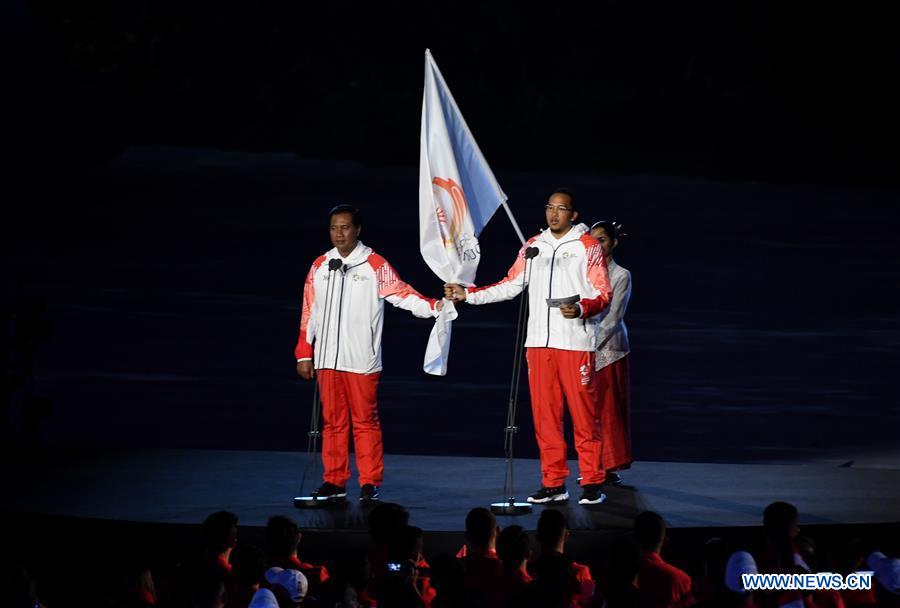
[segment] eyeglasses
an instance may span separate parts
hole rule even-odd
[[[556,206],[548,204],[544,206],[547,211],[555,211],[561,213],[565,213],[570,212],[573,210],[567,207],[561,206]]]

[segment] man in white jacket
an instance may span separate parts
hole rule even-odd
[[[360,500],[377,500],[383,477],[383,455],[382,436],[377,407],[377,388],[381,370],[381,341],[385,300],[421,318],[433,318],[441,308],[440,302],[423,296],[400,278],[388,261],[358,240],[362,225],[359,210],[349,205],[338,205],[329,213],[329,230],[333,248],[313,261],[304,285],[300,330],[295,352],[298,374],[306,380],[317,379],[321,396],[324,425],[322,450],[324,482],[317,492],[318,498],[341,498],[346,496],[346,483],[350,477],[349,456],[349,439],[351,426],[359,476]]]
[[[601,442],[599,403],[595,374],[595,360],[598,343],[598,315],[611,300],[611,289],[603,256],[598,242],[588,234],[587,225],[574,223],[578,217],[574,195],[566,189],[558,189],[551,194],[545,207],[548,228],[529,240],[520,250],[515,262],[504,279],[490,286],[465,288],[455,284],[445,285],[445,296],[452,301],[464,301],[476,305],[508,300],[521,293],[527,283],[529,314],[525,346],[536,439],[540,448],[542,477],[541,488],[527,499],[533,503],[563,502],[570,498],[564,483],[569,473],[566,461],[567,450],[563,432],[563,402],[567,403],[572,418],[583,491],[579,504],[597,504],[606,499],[602,491],[606,471],[601,463]],[[549,306],[550,298],[572,300],[559,306]]]

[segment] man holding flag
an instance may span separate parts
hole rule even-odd
[[[450,322],[457,316],[452,302],[465,300],[474,305],[512,299],[523,291],[529,278],[536,282],[528,297],[529,318],[526,342],[532,410],[541,458],[541,489],[527,499],[531,503],[568,501],[565,480],[569,473],[562,430],[563,400],[567,401],[573,420],[584,494],[578,502],[593,505],[606,499],[602,491],[605,472],[600,460],[600,419],[593,361],[599,337],[597,315],[609,302],[612,293],[599,243],[589,233],[585,224],[572,225],[578,218],[574,195],[565,189],[552,192],[546,206],[547,229],[526,243],[502,192],[429,51],[425,50],[425,89],[422,98],[422,143],[419,168],[419,218],[421,255],[434,273],[444,281],[447,304],[435,322],[425,355],[425,372],[445,375],[450,344]],[[477,236],[502,204],[523,246],[504,280],[484,289],[464,288],[473,285],[481,254]]]
[[[578,216],[574,194],[564,188],[552,192],[544,208],[548,228],[529,240],[520,250],[506,277],[491,286],[465,288],[458,284],[445,284],[445,297],[452,301],[464,301],[476,305],[509,300],[520,294],[527,284],[529,317],[525,342],[534,425],[541,456],[542,487],[527,499],[531,503],[567,502],[569,495],[565,485],[569,472],[566,460],[567,450],[563,432],[563,402],[567,403],[573,424],[583,491],[579,504],[598,504],[606,500],[602,490],[606,474],[601,462],[600,404],[594,364],[598,340],[598,315],[610,302],[612,292],[600,244],[589,234],[586,224],[573,225]]]
[[[527,499],[535,504],[568,500],[565,482],[568,472],[562,426],[563,400],[567,400],[574,424],[584,493],[579,503],[596,505],[605,499],[601,489],[606,476],[600,460],[599,402],[594,374],[594,358],[597,345],[597,314],[611,301],[611,288],[599,243],[589,235],[585,224],[573,225],[578,216],[573,193],[561,189],[552,193],[546,205],[547,230],[526,242],[506,203],[506,199],[459,110],[430,52],[426,50],[420,157],[420,250],[427,264],[445,283],[446,304],[436,321],[425,356],[424,371],[439,375],[446,374],[451,322],[456,316],[454,300],[480,304],[510,299],[522,292],[532,270],[536,286],[529,291],[529,318],[526,343],[532,406],[542,465],[542,488]],[[523,246],[506,279],[486,289],[465,289],[473,285],[481,251],[476,238],[498,207],[503,206]],[[550,306],[550,298],[564,298]]]

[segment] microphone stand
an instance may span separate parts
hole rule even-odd
[[[538,247],[530,247],[525,250],[526,269],[523,273],[523,290],[520,296],[520,300],[510,393],[504,443],[505,461],[504,501],[491,504],[491,511],[498,515],[518,515],[530,513],[532,509],[532,504],[525,502],[517,502],[514,497],[514,465],[513,461],[514,447],[514,437],[519,428],[515,425],[517,413],[517,407],[523,352],[523,344],[525,332],[524,324],[533,258],[539,255]]]
[[[308,439],[307,454],[308,460],[303,472],[298,493],[293,499],[293,503],[296,508],[316,508],[323,507],[333,500],[320,498],[314,492],[308,495],[304,494],[304,488],[310,469],[315,474],[319,460],[319,440],[321,436],[319,425],[321,410],[321,403],[318,384],[318,377],[314,377],[314,390]],[[324,313],[324,334],[320,359],[324,360],[327,353],[327,348],[334,292],[335,290],[333,286],[335,282],[333,272],[341,268],[344,264],[339,259],[333,258],[329,260],[328,271],[328,283],[326,290]],[[313,359],[313,368],[315,371],[315,353]]]

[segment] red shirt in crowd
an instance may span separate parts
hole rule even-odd
[[[487,549],[480,552],[467,552],[466,556],[462,558],[462,562],[464,570],[464,585],[466,592],[473,592],[484,597],[496,583],[503,573],[503,566],[494,549]]]
[[[847,608],[874,608],[877,602],[874,589],[869,589],[865,590],[847,590],[841,591],[843,601]]]
[[[638,581],[640,604],[641,608],[680,608],[692,605],[691,586],[691,579],[689,575],[680,569],[665,562],[659,554],[654,552],[643,552]]]
[[[295,555],[293,555],[287,558],[274,557],[269,560],[269,567],[279,567],[285,569],[300,570],[309,580],[310,584],[323,583],[329,579],[329,574],[327,569],[324,565],[320,566],[305,562]]]
[[[595,590],[595,585],[589,567],[573,560],[570,562],[574,573],[575,578],[580,584],[580,593],[572,597],[572,603],[579,606],[587,606],[594,594]],[[558,551],[553,553],[561,554]]]
[[[222,555],[218,555],[214,563],[214,568],[220,570],[224,575],[229,575],[233,574],[233,567],[227,558]]]
[[[581,585],[581,592],[579,596],[574,601],[580,606],[587,606],[594,594],[595,590],[595,585],[589,567],[580,563],[573,561],[572,566],[575,572],[575,577]]]
[[[512,570],[504,569],[494,586],[489,589],[486,604],[490,608],[504,608],[514,604],[518,605],[522,603],[519,599],[523,598],[527,592],[529,584],[533,579],[528,573],[518,569]]]
[[[842,597],[838,591],[832,590],[821,590],[810,593],[804,600],[805,608],[845,608],[845,604]]]

